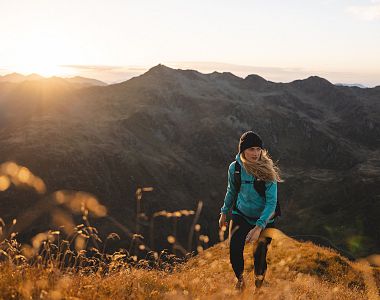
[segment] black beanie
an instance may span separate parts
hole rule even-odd
[[[248,131],[244,133],[243,133],[240,139],[239,144],[239,153],[241,153],[245,150],[252,147],[258,147],[263,148],[263,143],[261,138],[259,135],[252,131]]]

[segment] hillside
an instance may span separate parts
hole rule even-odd
[[[93,274],[77,274],[63,273],[53,268],[20,267],[16,268],[6,264],[1,265],[0,272],[0,294],[3,299],[8,299],[12,296],[25,298],[46,296],[50,299],[207,299],[252,299],[253,295],[257,299],[378,299],[380,295],[380,269],[369,266],[365,261],[359,262],[351,262],[338,254],[326,248],[319,247],[309,242],[301,243],[280,234],[274,232],[274,239],[269,249],[268,255],[269,267],[263,287],[258,290],[254,289],[252,274],[252,244],[245,247],[245,277],[247,284],[246,290],[240,293],[234,289],[236,280],[229,263],[228,248],[228,240],[221,242],[191,258],[185,264],[180,264],[171,272],[131,268],[125,268],[105,276],[100,275],[101,271]]]
[[[203,74],[193,70],[175,70],[159,64],[142,75],[114,85],[80,88],[56,77],[42,82],[0,83],[0,149],[2,162],[13,161],[25,166],[45,181],[49,192],[61,189],[86,191],[96,195],[109,210],[110,215],[129,228],[136,227],[133,216],[136,210],[134,198],[137,187],[152,186],[154,191],[144,196],[141,206],[147,217],[160,210],[194,209],[200,199],[204,204],[201,216],[202,233],[208,235],[212,244],[218,242],[217,219],[225,195],[227,168],[236,153],[238,140],[242,132],[253,129],[260,133],[274,160],[278,160],[286,181],[278,187],[284,215],[278,222],[278,227],[288,234],[335,246],[351,256],[359,257],[377,252],[380,248],[380,224],[377,219],[380,214],[380,152],[380,90],[335,86],[323,78],[313,77],[285,84],[270,82],[257,75],[250,75],[243,79],[230,73]],[[27,209],[36,198],[33,194],[11,188],[0,195],[2,204],[0,215],[8,223]],[[42,218],[25,235],[25,239],[51,225],[47,218]],[[96,226],[107,232],[117,230],[106,220],[97,220]],[[159,240],[165,240],[168,225],[162,220]],[[179,232],[188,232],[188,221],[179,224]],[[143,226],[143,233],[147,233],[148,228]]]

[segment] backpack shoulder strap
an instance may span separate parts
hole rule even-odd
[[[235,160],[234,171],[234,175],[235,189],[238,195],[239,191],[240,193],[241,179],[241,166],[238,161]]]
[[[241,166],[238,161],[235,160],[234,165],[234,179],[235,193],[235,197],[234,197],[232,209],[235,210],[236,208],[236,204],[238,195],[240,191],[241,183]]]

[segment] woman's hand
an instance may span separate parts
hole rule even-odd
[[[256,226],[251,230],[249,231],[246,237],[245,243],[249,243],[251,242],[253,243],[257,241],[259,237],[262,230],[262,228],[258,226]]]
[[[222,228],[224,225],[227,229],[226,214],[222,214],[224,213],[220,214],[219,223],[219,229],[223,229]]]

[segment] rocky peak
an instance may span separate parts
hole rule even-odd
[[[208,75],[212,77],[211,78],[223,80],[230,81],[239,81],[243,79],[239,77],[230,72],[219,72],[215,71],[212,73]]]
[[[336,88],[332,83],[325,79],[317,76],[311,76],[306,79],[300,80],[296,80],[290,83],[291,86],[295,87],[310,93],[319,93],[322,91],[328,91],[333,89]]]
[[[298,84],[306,86],[312,86],[320,88],[331,86],[333,86],[333,84],[327,80],[318,76],[311,76],[307,78],[302,80],[296,80],[290,83],[294,84]]]
[[[254,74],[250,74],[252,75],[248,75],[244,80],[245,85],[247,88],[261,90],[265,89],[272,86],[273,84],[272,82],[268,81],[262,77],[258,75]]]
[[[171,74],[177,70],[175,70],[162,64],[159,64],[151,68],[145,73],[142,75],[164,75]]]

